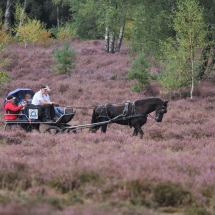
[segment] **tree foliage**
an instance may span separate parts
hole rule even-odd
[[[4,26],[2,21],[1,20],[2,16],[3,18],[3,13],[1,9],[0,10],[0,43],[2,44],[4,42],[9,42],[11,40],[11,36],[10,35],[6,33],[5,28],[5,26]]]
[[[51,39],[51,34],[50,30],[46,30],[45,28],[45,24],[41,22],[38,20],[29,18],[29,16],[25,13],[21,14],[22,12],[22,7],[18,1],[15,5],[15,16],[14,14],[15,19],[15,23],[13,29],[14,35],[15,33],[19,40],[25,43],[25,47],[26,47],[28,43],[32,43],[39,42],[43,44],[44,44],[48,43]]]
[[[1,56],[0,60],[0,87],[2,86],[3,82],[7,82],[10,78],[10,75],[2,69],[3,66],[7,64],[8,64],[9,58],[7,58],[3,59]],[[2,42],[0,45],[0,57],[1,55],[2,57],[2,53],[5,51],[5,43]]]
[[[154,0],[150,1],[144,0],[140,4],[136,5],[133,15],[133,24],[131,36],[132,38],[131,43],[132,53],[139,52],[142,48],[147,53],[156,57],[157,57],[161,54],[159,46],[159,42],[165,40],[169,37],[171,37],[175,35],[173,28],[169,25],[170,23],[169,15],[170,15],[175,7],[175,0]]]

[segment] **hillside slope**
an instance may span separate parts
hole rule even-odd
[[[161,123],[157,123],[150,118],[143,128],[145,134],[142,140],[137,137],[132,137],[132,130],[127,126],[122,126],[114,124],[108,125],[107,134],[96,133],[92,134],[86,129],[75,134],[63,134],[54,136],[37,132],[27,133],[17,130],[3,131],[4,118],[2,109],[1,120],[2,128],[0,132],[0,214],[6,214],[34,214],[60,214],[64,215],[71,214],[105,214],[142,215],[173,214],[182,215],[215,214],[214,207],[215,189],[214,185],[215,177],[215,153],[214,142],[215,114],[214,110],[215,102],[214,76],[209,82],[202,83],[201,87],[196,88],[193,101],[188,98],[169,101],[168,111]],[[109,102],[114,103],[123,103],[127,100],[134,101],[142,98],[154,96],[168,99],[157,84],[152,84],[143,92],[137,93],[131,92],[130,88],[134,82],[126,79],[126,75],[131,65],[128,53],[129,49],[125,43],[120,53],[114,54],[103,53],[103,41],[84,41],[74,40],[71,45],[77,52],[77,67],[71,75],[59,75],[51,73],[51,68],[55,63],[51,52],[61,45],[56,43],[46,47],[37,46],[25,49],[23,45],[11,44],[9,49],[3,54],[8,57],[12,52],[11,63],[4,68],[11,74],[11,81],[3,85],[1,97],[2,101],[9,91],[19,87],[30,87],[36,92],[43,85],[48,85],[51,89],[51,98],[63,106],[68,105],[75,107],[76,115],[70,124],[74,125],[85,124],[91,122],[92,106]],[[80,109],[76,107],[86,107],[90,109]]]

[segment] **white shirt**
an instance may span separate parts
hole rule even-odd
[[[41,91],[37,91],[39,92],[35,93],[34,97],[33,95],[32,104],[35,105],[43,105],[41,102],[41,100],[46,100],[46,96],[44,93],[43,95]]]
[[[50,96],[48,94],[44,94],[43,97],[45,101],[52,102],[50,100]]]

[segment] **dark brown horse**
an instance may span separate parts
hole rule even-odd
[[[137,136],[138,133],[140,133],[140,138],[142,138],[144,133],[141,128],[147,121],[147,117],[151,112],[156,111],[156,115],[154,118],[157,122],[161,122],[163,118],[163,116],[167,111],[167,107],[168,101],[164,101],[159,98],[145,98],[147,99],[136,100],[136,101],[132,103],[128,101],[124,104],[114,104],[108,103],[103,105],[99,105],[95,107],[93,111],[91,123],[97,123],[107,121],[123,125],[129,125],[129,126],[134,128],[133,136]],[[100,125],[96,125],[89,130],[92,132],[96,132],[101,126],[101,131],[105,133],[107,128],[107,124],[104,124]]]

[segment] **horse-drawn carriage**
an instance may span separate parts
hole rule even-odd
[[[90,131],[95,132],[101,127],[101,131],[105,133],[107,128],[107,124],[114,123],[124,125],[128,125],[134,128],[133,136],[136,136],[139,132],[142,139],[144,133],[141,128],[147,121],[147,115],[154,119],[158,122],[161,122],[164,114],[167,112],[167,101],[164,101],[158,98],[149,98],[147,99],[137,100],[134,102],[130,102],[128,101],[123,104],[114,104],[108,103],[103,105],[99,105],[95,107],[93,111],[91,123],[89,124],[79,125],[75,126],[68,124],[73,118],[76,112],[73,109],[73,107],[68,107],[68,106],[64,108],[64,114],[54,122],[47,122],[43,120],[43,113],[36,107],[30,104],[27,104],[25,113],[16,113],[19,115],[25,115],[25,120],[5,120],[5,125],[4,129],[10,128],[13,126],[18,126],[28,132],[30,132],[34,129],[37,129],[39,131],[40,124],[46,125],[45,132],[53,133],[74,132],[77,130],[85,128],[90,128]],[[15,104],[18,104],[21,99],[23,99],[26,92],[30,93],[33,97],[34,93],[33,89],[27,88],[19,88],[9,93],[7,96],[11,96],[16,97]],[[149,114],[154,111],[156,111],[156,116],[154,117]],[[6,99],[2,102],[5,103]]]

